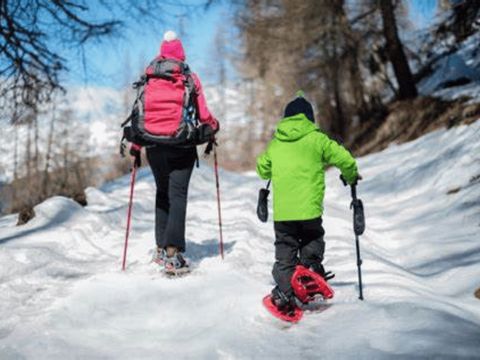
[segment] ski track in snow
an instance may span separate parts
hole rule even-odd
[[[85,209],[65,198],[54,197],[36,207],[36,218],[23,227],[15,227],[15,215],[0,218],[0,359],[144,359],[167,358],[224,359],[291,359],[480,358],[480,301],[472,295],[480,285],[480,182],[470,180],[480,172],[480,120],[472,125],[434,132],[407,144],[393,145],[384,151],[361,158],[359,164],[364,179],[357,190],[365,205],[367,229],[361,239],[365,302],[358,301],[357,274],[349,190],[340,185],[337,170],[328,170],[324,220],[326,232],[326,268],[337,274],[332,284],[336,292],[330,308],[320,313],[306,313],[301,323],[292,326],[272,318],[261,305],[261,299],[272,288],[271,269],[274,258],[272,221],[262,225],[256,218],[255,209],[258,190],[263,184],[252,172],[242,175],[220,171],[226,257],[223,263],[218,255],[218,231],[213,170],[206,164],[195,170],[190,187],[187,230],[187,254],[195,268],[191,276],[172,280],[162,276],[150,261],[153,246],[154,184],[149,169],[141,169],[135,190],[135,201],[126,272],[120,272],[129,186],[128,176],[97,189],[87,188],[89,204]],[[460,191],[447,196],[448,191],[459,187]]]

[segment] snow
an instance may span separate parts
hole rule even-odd
[[[272,223],[262,224],[255,217],[257,191],[263,184],[253,173],[237,174],[220,171],[226,256],[224,262],[219,258],[214,176],[211,168],[205,163],[195,170],[190,189],[187,231],[187,254],[194,267],[193,275],[173,280],[163,277],[150,261],[153,238],[154,183],[148,168],[141,170],[137,182],[127,271],[120,271],[130,177],[123,177],[98,189],[86,189],[89,205],[83,208],[67,198],[53,197],[35,207],[37,217],[24,226],[14,227],[15,215],[0,217],[0,359],[154,359],[159,358],[238,359],[303,358],[307,359],[458,358],[478,358],[480,351],[480,301],[472,295],[479,286],[478,265],[480,258],[480,185],[477,177],[480,173],[480,120],[471,125],[433,132],[410,143],[392,146],[382,152],[361,158],[359,164],[364,179],[357,189],[366,209],[367,229],[361,240],[365,302],[358,301],[355,255],[348,190],[339,183],[337,170],[328,170],[324,222],[326,233],[326,268],[337,274],[331,283],[336,292],[330,308],[320,313],[308,313],[298,325],[289,325],[272,318],[261,305],[261,299],[272,287],[271,271],[274,255]],[[461,191],[446,194],[458,187]]]
[[[480,81],[480,72],[469,66],[467,64],[463,57],[456,53],[441,58],[436,64],[435,69],[435,73],[431,76],[427,78],[420,84],[421,92],[425,94],[432,93],[448,81],[452,81],[464,78],[477,83],[477,87],[480,87],[479,83]]]
[[[472,102],[477,101],[480,97],[480,52],[478,46],[480,39],[480,32],[474,34],[462,42],[458,43],[456,51],[451,54],[440,57],[433,65],[433,73],[424,79],[418,84],[419,92],[423,95],[433,95],[447,100],[456,99],[462,96],[467,96],[472,98]],[[452,44],[447,41],[437,41],[434,46],[432,56],[437,56],[451,48]],[[430,32],[425,30],[415,35],[415,41],[420,42],[426,42],[431,36]],[[454,82],[462,79],[471,81],[464,85],[444,87],[449,82]],[[451,42],[455,42],[452,35]]]

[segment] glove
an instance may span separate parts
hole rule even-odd
[[[208,143],[205,149],[203,154],[203,158],[206,159],[208,158],[210,154],[213,149],[214,146],[218,146],[218,145],[214,136],[213,135],[211,139]]]
[[[358,173],[357,172],[357,176],[354,182],[355,186],[356,185],[359,183],[357,182],[363,179],[363,177]]]
[[[341,173],[340,177],[340,181],[341,180],[344,186],[351,185],[356,185],[359,183],[357,182],[363,179],[363,177],[359,174],[357,174],[357,176],[354,181],[349,184],[343,176]]]
[[[220,123],[217,119],[216,121],[217,127],[214,131],[214,134],[218,133],[220,130]]]
[[[130,155],[134,158],[134,167],[138,168],[141,167],[141,148],[139,145],[133,144],[132,144],[129,151]]]

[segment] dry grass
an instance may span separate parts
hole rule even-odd
[[[363,155],[381,150],[385,148],[391,143],[402,143],[413,140],[427,133],[440,128],[449,128],[461,124],[467,124],[472,123],[480,118],[480,104],[466,104],[467,98],[449,101],[431,97],[420,97],[413,100],[394,102],[388,108],[388,114],[384,120],[379,124],[370,123],[365,125],[359,132],[352,142],[352,147],[356,155]]]
[[[94,175],[94,169],[99,166],[96,159],[87,159],[70,164],[69,168],[58,168],[46,173],[43,171],[35,172],[29,177],[24,177],[18,178],[5,185],[0,195],[5,205],[5,209],[7,213],[18,213],[18,221],[17,225],[22,225],[26,223],[31,219],[35,217],[35,213],[33,207],[51,196],[59,195],[71,198],[83,206],[87,206],[87,199],[84,190],[86,186],[93,186],[97,184],[97,180]]]
[[[120,177],[129,173],[132,166],[132,160],[128,154],[124,159],[117,155],[111,157],[108,169],[105,173],[103,177],[102,181],[107,182],[112,181]],[[142,164],[148,164],[145,155],[144,157],[144,152],[142,152]]]

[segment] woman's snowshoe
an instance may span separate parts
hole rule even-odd
[[[188,264],[180,252],[175,252],[174,256],[166,256],[164,260],[164,270],[165,274],[172,276],[177,276],[186,274],[190,272],[190,269]]]

